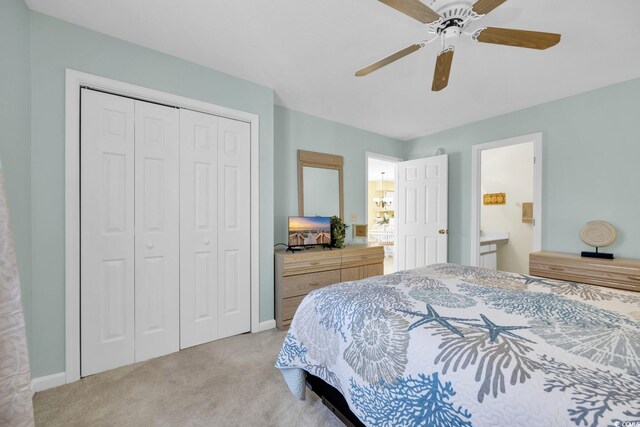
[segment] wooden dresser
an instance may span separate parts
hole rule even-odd
[[[612,260],[582,257],[578,255],[550,252],[536,252],[529,255],[529,273],[534,276],[577,282],[640,292],[640,260],[622,259],[616,259]]]
[[[293,253],[278,249],[275,254],[275,312],[277,329],[287,329],[299,304],[306,295],[313,290],[336,283],[363,279],[384,274],[384,251],[382,246],[351,245],[344,248],[331,250],[318,248]]]

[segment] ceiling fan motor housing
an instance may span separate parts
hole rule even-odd
[[[444,33],[448,28],[456,27],[461,30],[465,28],[473,21],[479,17],[472,9],[473,2],[469,1],[451,0],[437,0],[433,2],[433,7],[441,17],[441,19],[430,24],[429,25],[429,32],[433,34],[439,34]]]

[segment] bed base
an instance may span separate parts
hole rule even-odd
[[[306,381],[308,388],[321,398],[322,403],[332,412],[348,427],[365,427],[364,425],[350,409],[346,400],[338,390],[321,379],[306,372]]]

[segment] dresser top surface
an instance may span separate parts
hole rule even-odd
[[[605,266],[618,267],[627,267],[629,268],[640,269],[640,260],[636,259],[630,259],[620,258],[608,259],[584,257],[575,254],[542,251],[544,252],[535,252],[530,254],[531,258],[554,260],[576,263]]]
[[[338,248],[326,249],[318,246],[310,249],[303,249],[293,253],[289,252],[285,249],[278,249],[274,251],[276,256],[281,257],[304,258],[308,257],[312,258],[325,257],[331,258],[332,257],[340,257],[344,254],[354,251],[384,251],[384,247],[379,245],[359,244],[352,245],[348,245],[343,248]]]

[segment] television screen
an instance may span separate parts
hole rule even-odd
[[[326,245],[331,244],[331,222],[329,217],[289,217],[288,232],[288,244],[291,246]]]

